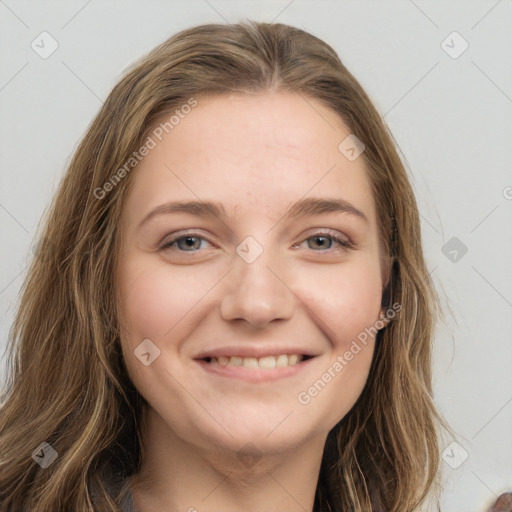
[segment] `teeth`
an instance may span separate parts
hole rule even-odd
[[[288,356],[284,355],[279,355],[276,362],[276,366],[279,367],[283,367],[288,366],[289,359]]]
[[[299,360],[299,356],[295,354],[290,356],[289,355],[288,362],[289,366],[292,366],[298,363]]]
[[[248,368],[258,368],[258,358],[248,357],[247,358],[243,358],[243,364],[242,362],[243,367]]]
[[[269,356],[267,357],[263,357],[258,360],[259,368],[266,369],[271,369],[275,368],[276,364],[276,360],[273,356]]]
[[[230,366],[242,366],[246,368],[270,370],[279,367],[294,366],[303,360],[303,356],[295,354],[289,355],[284,355],[274,356],[268,356],[260,358],[250,357],[245,357],[245,358],[237,356],[227,357],[222,356],[217,358],[211,358],[210,363],[213,364],[218,364],[223,367]]]

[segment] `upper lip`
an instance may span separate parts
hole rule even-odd
[[[212,349],[206,349],[198,353],[193,359],[199,359],[225,357],[231,357],[235,356],[242,357],[249,357],[260,358],[268,356],[291,355],[295,354],[312,357],[317,356],[310,349],[288,346],[278,347],[280,346],[253,346],[229,346],[219,347]]]

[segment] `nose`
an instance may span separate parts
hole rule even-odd
[[[221,315],[226,321],[243,320],[255,327],[262,328],[274,320],[286,320],[292,317],[296,298],[292,290],[292,284],[284,273],[279,271],[281,267],[271,255],[271,251],[265,250],[256,260],[249,263],[236,253],[234,259],[234,267],[230,273],[227,293],[221,299]]]

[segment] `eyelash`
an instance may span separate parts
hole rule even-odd
[[[301,243],[311,238],[322,237],[330,239],[338,244],[339,244],[338,250],[345,251],[354,248],[354,244],[353,244],[347,240],[343,240],[334,233],[328,230],[314,233],[305,238]],[[160,248],[162,250],[167,250],[171,249],[174,243],[180,240],[188,238],[196,238],[207,241],[209,243],[208,239],[196,233],[191,232],[180,236],[175,237],[165,242]],[[327,249],[314,251],[320,253],[331,252],[337,249],[332,247]],[[186,253],[194,253],[199,252],[199,250],[187,251],[183,251],[179,250],[179,252]]]

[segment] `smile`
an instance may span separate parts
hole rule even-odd
[[[259,383],[278,380],[297,375],[305,369],[316,357],[308,355],[290,354],[280,354],[278,355],[268,355],[260,357],[246,356],[248,357],[236,356],[219,356],[215,357],[211,356],[200,358],[195,360],[206,373],[215,377],[228,378],[232,378],[248,382]]]
[[[276,368],[290,367],[296,365],[305,359],[310,357],[297,354],[286,355],[288,354],[282,354],[277,356],[253,357],[247,357],[235,356],[227,357],[223,356],[217,357],[209,357],[204,359],[207,363],[224,367],[241,367],[253,369],[272,370]]]

